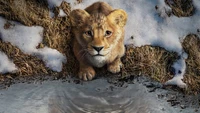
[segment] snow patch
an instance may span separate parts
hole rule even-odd
[[[187,59],[187,55],[185,52],[183,56],[182,54],[182,57],[173,64],[172,66],[175,70],[175,75],[172,79],[167,81],[165,84],[166,85],[176,85],[181,88],[187,88],[187,85],[181,80],[183,80],[183,76],[184,76],[186,70],[186,66],[185,59]]]
[[[53,71],[57,71],[58,72],[62,71],[62,63],[66,63],[66,57],[64,56],[58,51],[57,50],[45,47],[41,49],[40,50],[39,48],[37,53],[34,53],[39,56],[40,58],[41,56],[41,59],[45,62],[46,66],[53,70]]]
[[[53,11],[53,8],[59,6],[61,5],[59,4],[61,4],[63,0],[47,0],[50,11],[49,10],[49,15],[52,19],[55,15]]]
[[[65,1],[71,4],[72,5],[78,4],[77,3],[77,1],[73,0],[47,0],[50,11],[49,14],[49,15],[52,19],[55,15],[53,12],[53,8],[55,7],[59,7],[63,1]],[[64,9],[60,9],[59,12],[59,16],[61,17],[66,16],[66,15],[63,10]]]
[[[47,0],[49,7],[49,8],[58,7],[60,6],[63,1],[70,3],[70,5],[72,5],[73,6],[78,4],[78,1],[74,0]],[[91,1],[90,3],[92,3]]]
[[[4,74],[5,73],[11,72],[12,73],[18,70],[17,69],[17,68],[14,63],[10,60],[8,58],[6,54],[0,51],[0,73]]]
[[[59,16],[62,17],[66,16],[65,12],[61,9],[59,9]]]
[[[4,42],[9,42],[13,45],[16,46],[25,53],[28,54],[40,56],[44,62],[45,62],[46,66],[55,71],[60,72],[62,69],[62,63],[65,63],[66,61],[66,57],[57,51],[57,50],[45,47],[46,48],[41,49],[37,49],[38,44],[42,42],[43,32],[43,28],[39,26],[34,26],[30,27],[22,25],[20,23],[9,21],[8,23],[4,18],[0,17],[0,31],[1,37]],[[8,24],[7,27],[8,28],[5,28],[6,24]]]
[[[42,40],[42,36],[43,28],[39,26],[36,26],[30,27],[22,25],[16,22],[12,22],[6,23],[8,22],[6,20],[1,17],[0,18],[0,31],[2,38],[3,41],[6,42],[10,42],[11,44],[16,46],[21,49],[24,53],[28,53],[29,54],[35,51],[37,51],[36,48],[36,47]],[[5,29],[4,26],[7,23],[8,25],[9,27]]]
[[[50,8],[57,7],[55,6],[60,6],[60,4],[61,4],[63,0],[47,0],[49,7]]]

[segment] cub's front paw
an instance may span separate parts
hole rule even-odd
[[[108,71],[112,73],[116,73],[120,72],[121,66],[122,68],[122,63],[120,62],[114,62],[116,63],[109,64],[108,67]]]
[[[88,80],[92,80],[95,76],[95,72],[93,68],[91,67],[87,68],[81,68],[79,72],[79,78],[86,81]]]

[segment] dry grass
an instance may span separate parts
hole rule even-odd
[[[59,8],[63,9],[67,15],[70,13],[71,9],[68,3],[64,2],[60,6],[53,9],[55,13],[55,17],[50,19],[49,15],[49,11],[47,3],[45,0],[0,0],[0,15],[4,17],[9,20],[17,21],[27,26],[38,25],[44,27],[44,32],[43,43],[39,44],[38,47],[39,48],[46,46],[56,49],[67,56],[67,64],[63,66],[63,71],[59,73],[54,72],[45,67],[44,63],[39,59],[33,56],[24,53],[20,51],[17,47],[13,46],[9,43],[7,43],[0,41],[0,50],[6,53],[14,62],[19,68],[18,72],[14,74],[10,74],[0,75],[0,81],[4,81],[8,79],[13,79],[21,77],[29,77],[35,75],[45,76],[46,75],[51,75],[57,77],[64,77],[70,75],[75,75],[78,69],[78,65],[76,60],[73,55],[71,42],[73,38],[70,33],[70,26],[68,16],[64,17],[59,17],[58,14]],[[171,65],[178,57],[176,53],[166,51],[165,49],[159,47],[145,46],[141,47],[133,48],[133,46],[128,46],[127,51],[125,56],[122,60],[124,64],[122,71],[122,77],[133,75],[147,75],[154,79],[163,83],[172,78],[174,76],[170,73],[171,71]],[[189,53],[189,57],[186,62],[188,67],[184,81],[189,85],[189,89],[194,92],[198,92],[200,88],[200,79],[199,72],[200,74],[199,52],[199,48],[200,43],[199,39],[192,35],[186,38],[183,43],[183,46],[186,52]],[[191,4],[191,0],[185,0],[184,4],[181,0],[175,1],[174,4],[170,4],[166,1],[172,9],[174,15],[179,16],[191,16],[194,11],[193,5]],[[103,68],[97,70],[97,74],[109,75],[105,69]],[[9,23],[5,24],[5,28],[9,28]],[[80,2],[83,0],[77,0]]]
[[[187,68],[185,76],[185,81],[188,85],[190,90],[194,92],[195,92],[200,89],[200,38],[195,35],[188,35],[184,40],[182,44],[183,47],[186,53],[188,53],[188,59],[186,60]]]
[[[49,10],[47,6],[47,2],[38,0],[4,0],[0,0],[0,14],[7,18],[7,19],[12,20],[18,21],[25,25],[29,26],[33,25],[37,25],[48,26],[49,21],[50,23],[49,14]]]
[[[192,15],[194,12],[194,7],[192,3],[192,0],[165,0],[166,3],[172,8],[172,12],[175,16],[179,17],[183,17],[192,16]],[[172,1],[174,2],[171,2]]]
[[[156,80],[162,82],[164,82],[173,76],[170,73],[172,63],[178,58],[178,55],[175,53],[169,52],[162,48],[158,47],[146,46],[142,46],[144,47],[138,47],[134,48],[132,47],[128,47],[125,56],[123,60],[124,65],[123,68],[123,76],[132,75],[147,75]]]
[[[38,26],[42,26],[44,28],[43,39],[43,43],[38,44],[38,48],[42,48],[42,47],[46,46],[57,49],[57,50],[66,55],[68,59],[72,59],[67,61],[69,62],[68,63],[72,62],[76,62],[72,54],[71,50],[70,25],[68,19],[68,17],[57,17],[58,13],[56,14],[55,14],[55,18],[50,18],[49,15],[49,9],[46,1],[34,0],[0,0],[0,15],[4,17],[9,20],[14,20],[19,22],[27,26],[38,25]],[[9,58],[13,59],[14,63],[20,68],[16,74],[12,74],[10,75],[12,76],[7,76],[11,74],[8,74],[5,76],[0,76],[1,80],[5,79],[6,77],[12,78],[16,76],[43,75],[41,74],[46,75],[51,74],[59,76],[65,76],[72,73],[66,70],[70,70],[73,66],[72,64],[72,67],[68,65],[64,66],[65,69],[60,73],[58,73],[51,71],[47,68],[45,66],[41,60],[33,56],[22,53],[17,47],[15,47],[8,43],[5,43],[1,41],[0,49],[7,54]],[[71,8],[70,7],[68,3],[64,2],[63,2],[61,6],[54,9],[55,12],[60,8],[62,8],[66,14],[69,14]],[[4,28],[9,30],[9,23],[6,23]]]

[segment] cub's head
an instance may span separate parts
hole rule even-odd
[[[117,9],[112,11],[107,15],[106,15],[102,13],[96,13],[90,14],[84,10],[78,9],[72,11],[70,15],[71,23],[73,28],[73,32],[78,43],[82,46],[83,50],[87,51],[91,56],[105,56],[109,54],[112,50],[114,48],[117,46],[119,41],[123,41],[124,30],[123,28],[125,25],[127,20],[127,16],[126,12],[120,9]]]

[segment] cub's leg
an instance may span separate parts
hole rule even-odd
[[[73,48],[74,54],[79,62],[79,70],[78,74],[79,78],[85,80],[85,81],[90,80],[92,80],[95,76],[95,71],[92,66],[91,66],[87,63],[85,58],[83,57],[84,55],[84,53],[80,53],[84,51],[82,51],[82,47],[78,44],[76,40],[74,42],[74,46]]]
[[[108,68],[107,66],[108,71],[110,71],[112,73],[116,73],[120,72],[121,66],[122,68],[122,63],[120,58],[116,58],[112,63],[108,64]]]
[[[80,67],[78,75],[80,79],[82,79],[86,81],[88,80],[92,80],[95,76],[95,71],[92,66],[90,66],[80,62],[80,66],[79,69]]]

